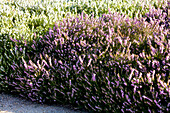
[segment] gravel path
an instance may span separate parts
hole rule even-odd
[[[77,110],[75,110],[68,106],[51,105],[44,104],[42,105],[43,104],[38,104],[34,102],[24,99],[16,95],[7,94],[3,93],[0,93],[0,113],[88,113],[83,111]]]

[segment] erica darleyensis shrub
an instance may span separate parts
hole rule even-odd
[[[168,8],[169,7],[165,6],[161,8],[157,8],[157,10],[154,6],[152,9],[150,9],[148,13],[146,13],[144,17],[148,18],[145,20],[150,23],[152,23],[152,20],[157,21],[159,21],[159,25],[162,26],[164,26],[164,28],[168,29],[169,25],[168,20],[169,22],[168,12]]]
[[[82,13],[79,17],[71,17],[58,22],[54,26],[46,35],[37,40],[23,44],[21,43],[16,43],[17,50],[22,51],[25,47],[25,56],[21,57],[19,61],[11,65],[13,72],[7,76],[6,82],[11,86],[11,91],[19,94],[24,97],[42,103],[49,102],[56,103],[71,104],[76,107],[84,108],[90,112],[142,112],[165,112],[169,111],[169,98],[170,94],[169,79],[169,45],[169,40],[167,37],[168,30],[162,28],[164,27],[159,24],[159,20],[157,21],[151,18],[152,23],[147,23],[146,18],[138,19],[133,19],[127,18],[123,15],[115,14],[117,13],[104,15],[100,19],[90,18]]]
[[[17,63],[20,59],[22,57],[24,57],[25,53],[24,47],[23,50],[21,48],[19,52],[16,45],[15,47],[16,43],[15,45],[16,42],[21,43],[21,41],[19,40],[17,40],[10,38],[8,34],[0,34],[0,92],[3,91],[10,91],[10,89],[9,82],[7,81],[10,77],[9,75],[12,73],[13,69],[11,68],[13,64]],[[20,48],[22,46],[23,48],[22,44],[20,44]]]

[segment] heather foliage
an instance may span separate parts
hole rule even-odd
[[[61,2],[56,6],[59,8],[51,7],[45,7],[45,4],[53,6],[51,1],[42,0],[40,5],[38,1],[32,1],[27,5],[20,1],[11,1],[5,4],[0,4],[3,8],[0,13],[4,16],[0,16],[2,25],[0,35],[0,91],[16,93],[24,97],[40,103],[46,103],[44,102],[55,103],[70,104],[79,108],[84,108],[91,112],[152,112],[168,112],[170,107],[169,100],[170,93],[169,58],[170,54],[169,45],[168,29],[169,25],[168,20],[168,10],[163,1],[154,1],[144,2],[144,6],[140,7],[140,2],[131,3],[132,8],[127,10],[121,9],[132,1],[128,1],[124,0],[119,4],[114,1],[106,2],[101,1],[101,7],[106,6],[109,10],[101,9],[97,1],[95,0],[88,2],[70,0]],[[65,19],[65,9],[75,13]],[[6,9],[12,10],[7,5],[11,5],[13,10],[21,13],[9,13]],[[142,16],[141,18],[132,10],[135,5],[138,5],[135,11],[139,12]],[[153,5],[152,9],[146,9],[149,4]],[[118,13],[115,13],[114,6],[117,6]],[[59,11],[59,17],[54,15]],[[146,10],[150,11],[144,15]],[[5,17],[9,21],[4,21]],[[58,21],[54,24],[55,20],[62,20]],[[91,16],[86,14],[92,13]],[[4,25],[8,27],[4,29]],[[126,15],[126,13],[133,15]],[[32,39],[27,40],[28,37]],[[25,37],[21,36],[28,35]],[[127,12],[132,11],[132,13]]]
[[[154,6],[153,8],[149,10],[150,11],[143,16],[147,18],[146,21],[152,23],[152,20],[157,21],[159,21],[159,24],[160,26],[163,25],[165,29],[168,29],[169,25],[168,20],[169,22],[168,18],[169,20],[168,13],[168,7],[163,7],[161,10],[160,8],[156,9]]]
[[[11,74],[13,69],[11,67],[12,64],[18,63],[21,57],[25,57],[25,49],[23,48],[23,51],[21,48],[18,52],[18,47],[23,47],[23,44],[20,40],[16,40],[8,37],[10,36],[6,34],[7,35],[0,35],[0,54],[1,52],[0,57],[0,91],[6,90],[7,92],[9,84],[7,81],[6,81],[8,77],[10,78],[9,74],[10,75]],[[20,46],[16,46],[15,42],[22,43]],[[10,88],[9,89],[10,91]]]
[[[136,18],[142,17],[145,13],[149,11],[149,7],[152,8],[152,7],[161,8],[165,6],[167,1],[163,0],[99,0],[46,0],[1,0],[0,3],[0,35],[9,34],[12,38],[17,39],[22,39],[22,37],[27,40],[32,40],[34,34],[35,32],[38,36],[40,35],[44,35],[49,29],[57,20],[61,20],[69,15],[72,16],[77,15],[82,13],[82,11],[89,15],[94,14],[95,18],[101,17],[103,13],[107,14],[109,13],[108,8],[112,13],[119,12],[122,14],[125,14],[131,18],[138,17]]]
[[[63,104],[71,104],[80,108],[85,108],[89,111],[94,112],[141,112],[139,111],[147,112],[154,111],[165,112],[169,111],[169,98],[170,94],[169,79],[170,78],[169,73],[169,39],[167,38],[168,30],[163,28],[165,26],[158,24],[162,21],[150,18],[150,23],[146,22],[146,18],[137,19],[137,18],[132,19],[116,13],[112,14],[104,14],[99,20],[82,13],[80,16],[64,19],[55,24],[53,28],[49,30],[45,36],[40,36],[39,41],[36,41],[37,37],[35,34],[32,42],[27,41],[25,43],[17,41],[15,48],[19,53],[18,61],[13,63],[10,68],[12,69],[11,73],[5,78],[5,83],[9,85],[8,89],[12,92],[18,93],[22,96],[41,103],[46,102],[59,102]]]

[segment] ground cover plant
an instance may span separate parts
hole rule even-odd
[[[51,29],[47,35],[43,37],[39,41],[35,41],[30,45],[21,45],[24,43],[16,43],[16,49],[21,51],[25,48],[25,57],[21,57],[18,61],[11,66],[13,69],[10,75],[6,78],[6,82],[10,85],[9,90],[14,93],[17,93],[22,96],[41,103],[44,102],[60,102],[64,104],[69,103],[75,106],[84,107],[89,111],[100,112],[137,112],[141,111],[148,112],[152,111],[167,112],[169,111],[169,68],[168,70],[169,62],[169,47],[167,35],[167,30],[160,26],[158,21],[154,21],[150,18],[153,23],[151,24],[144,21],[144,19],[138,20],[134,20],[115,14],[111,14],[107,15],[104,15],[100,21],[93,18],[88,19],[88,17],[72,18],[65,20],[58,25],[56,24],[53,29]]]
[[[162,0],[99,0],[101,1],[95,0],[24,0],[26,1],[20,0],[1,0],[0,3],[0,23],[1,25],[0,29],[0,33],[1,35],[8,34],[15,39],[20,39],[24,36],[24,39],[31,40],[35,32],[38,35],[42,35],[47,32],[52,25],[58,20],[61,20],[69,15],[72,16],[80,14],[83,10],[86,14],[91,15],[94,13],[94,17],[98,18],[102,16],[102,14],[107,14],[109,13],[108,8],[112,13],[117,12],[119,12],[123,14],[125,14],[131,18],[138,17],[136,18],[142,17],[145,13],[149,11],[149,8],[155,7],[158,8],[162,8],[166,3],[166,1]]]
[[[142,18],[135,18],[133,19],[119,13],[115,13],[105,14],[98,18],[81,13],[79,16],[73,16],[56,22],[46,34],[42,36],[36,33],[33,34],[32,40],[14,39],[7,34],[5,35],[1,35],[1,44],[3,48],[0,48],[1,56],[1,64],[0,71],[1,77],[0,90],[19,94],[23,97],[42,103],[48,102],[52,103],[73,104],[75,107],[84,108],[90,112],[152,112],[168,112],[170,107],[169,98],[170,94],[169,79],[169,58],[170,54],[169,49],[168,26],[167,7],[162,8],[164,9],[154,8],[150,9],[148,13]]]

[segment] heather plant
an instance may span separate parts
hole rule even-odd
[[[169,26],[168,21],[169,17],[168,16],[168,7],[158,8],[156,9],[154,6],[153,8],[149,10],[150,11],[143,16],[147,18],[146,21],[148,22],[152,22],[151,19],[155,21],[156,20],[160,21],[159,22],[160,27],[162,25],[164,25],[164,28],[168,29]]]
[[[10,68],[13,62],[17,61],[20,56],[19,57],[18,52],[15,48],[15,42],[13,42],[10,38],[9,40],[9,35],[5,34],[7,35],[0,35],[0,54],[1,52],[0,57],[0,91],[4,90],[5,89],[7,90],[9,85],[8,84],[5,79],[6,79],[10,76],[6,76],[6,75],[10,75],[10,74],[12,70],[12,68]]]
[[[90,112],[152,112],[169,112],[169,98],[170,94],[169,79],[169,39],[167,38],[168,30],[163,28],[163,25],[159,25],[160,20],[155,20],[150,17],[151,21],[149,24],[144,17],[140,19],[136,18],[132,19],[120,14],[115,13],[113,14],[105,14],[99,19],[94,18],[82,13],[80,16],[64,19],[55,24],[53,28],[49,30],[45,36],[40,36],[38,42],[35,34],[33,41],[24,43],[22,41],[16,43],[17,51],[25,49],[25,55],[20,56],[18,61],[11,65],[12,71],[6,78],[5,81],[10,87],[11,92],[16,93],[24,97],[41,103],[50,102],[54,103],[59,102],[63,104],[71,104],[76,107],[85,108]]]
[[[95,0],[42,0],[24,0],[26,1],[20,0],[1,0],[0,3],[0,25],[1,23],[0,31],[1,35],[3,35],[7,34],[13,38],[16,39],[22,39],[22,37],[27,40],[32,40],[34,33],[36,33],[38,37],[45,34],[54,24],[57,21],[67,17],[67,15],[74,16],[75,16],[82,13],[82,11],[89,15],[95,14],[94,15],[94,17],[97,18],[101,17],[104,14],[109,14],[108,10],[109,8],[112,13],[119,12],[125,15],[125,14],[131,18],[137,17],[138,18],[142,17],[145,13],[149,11],[149,8],[156,7],[156,9],[159,8],[166,6],[167,2],[168,1],[160,0],[99,0],[101,1]]]
[[[6,28],[1,27],[0,52],[1,53],[0,60],[0,90],[10,92],[17,93],[22,96],[41,103],[48,102],[59,102],[63,104],[71,104],[80,108],[85,108],[90,111],[99,112],[122,112],[131,111],[135,112],[144,111],[144,112],[155,111],[165,112],[169,111],[169,76],[169,40],[167,35],[168,30],[163,28],[168,28],[167,10],[163,9],[159,9],[160,6],[153,2],[157,9],[153,8],[146,16],[147,18],[139,19],[137,15],[134,19],[129,18],[125,15],[122,15],[122,11],[118,14],[115,13],[101,16],[106,10],[102,10],[98,11],[98,2],[94,9],[89,7],[96,2],[85,2],[83,6],[75,5],[83,2],[81,1],[77,2],[73,1],[69,3],[74,7],[70,7],[66,2],[62,2],[63,4],[58,5],[61,9],[55,7],[53,13],[53,8],[48,10],[46,6],[44,9],[44,4],[50,4],[51,2],[41,2],[43,7],[37,2],[31,1],[32,5],[23,6],[22,2],[12,1],[12,9],[18,13],[9,13],[8,3],[3,5],[2,18],[2,26],[9,26]],[[91,17],[87,16],[74,17],[60,21],[44,36],[43,34],[54,24],[54,20],[65,17],[63,10],[75,11],[75,15],[84,11],[87,13],[95,11]],[[60,10],[59,17],[52,15]],[[24,37],[17,40],[15,40],[15,36]],[[25,37],[31,37],[31,40],[24,40]],[[101,15],[100,19],[96,19],[97,15]],[[65,3],[68,8],[63,8]],[[113,11],[110,7],[110,13]],[[120,8],[124,8],[122,4]],[[109,7],[108,2],[106,7]],[[134,89],[131,91],[128,89]],[[10,31],[14,27],[15,28]]]
[[[24,44],[22,41],[11,38],[10,37],[7,33],[6,35],[0,35],[0,54],[1,52],[0,57],[0,91],[4,91],[6,92],[10,91],[10,87],[8,82],[6,82],[9,77],[10,80],[11,76],[9,76],[13,71],[12,65],[16,63],[20,63],[19,62],[22,57],[25,57],[25,48],[23,48],[26,43]],[[20,45],[17,45],[16,47],[16,43],[20,43]]]

